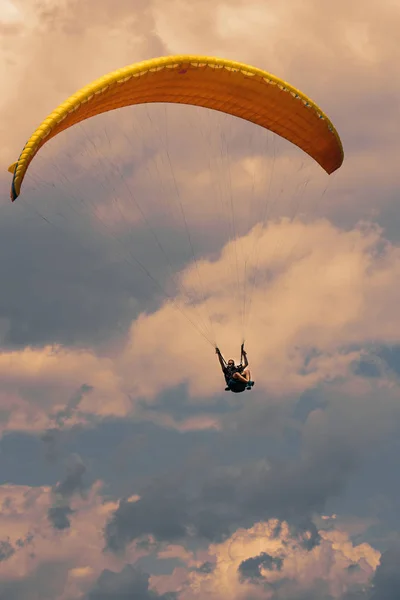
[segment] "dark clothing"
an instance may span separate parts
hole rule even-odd
[[[245,359],[243,365],[242,361],[238,366],[233,365],[231,366],[227,364],[218,347],[216,347],[216,351],[226,382],[227,386],[225,391],[229,391],[237,393],[242,392],[247,389],[251,390],[255,382],[249,381],[242,381],[234,377],[236,373],[242,375],[244,370],[247,368],[248,364],[247,356],[244,350],[244,342],[241,347],[241,360]]]
[[[238,393],[245,391],[246,387],[247,384],[241,381],[234,379],[229,379],[231,380],[227,381],[227,385],[229,388],[231,392]]]
[[[228,366],[228,365],[223,368],[225,379],[228,386],[231,379],[236,382],[233,378],[234,373],[240,373],[243,371],[243,367],[240,363],[240,365]],[[242,383],[243,386],[243,382],[239,382]]]

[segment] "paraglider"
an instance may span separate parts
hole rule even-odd
[[[225,360],[218,347],[215,348],[224,375],[227,387],[226,386],[225,391],[230,391],[235,393],[239,393],[245,390],[251,390],[254,385],[254,381],[251,380],[251,374],[248,365],[247,353],[244,349],[244,344],[241,345],[241,361],[239,365],[235,365],[234,359]]]
[[[317,105],[306,96],[282,80],[262,70],[242,63],[212,57],[184,55],[158,58],[134,64],[110,73],[93,82],[70,97],[51,113],[33,133],[24,147],[18,160],[8,168],[13,175],[11,197],[13,201],[18,197],[25,174],[31,161],[44,144],[59,133],[80,122],[105,112],[136,104],[160,102],[196,105],[224,112],[257,124],[292,142],[313,158],[329,175],[339,168],[343,161],[343,149],[338,133],[328,118]]]
[[[10,166],[9,170],[13,175],[10,195],[13,202],[19,196],[24,178],[33,159],[45,143],[67,129],[92,117],[127,106],[154,103],[186,104],[211,109],[240,118],[266,129],[289,141],[311,157],[329,174],[337,170],[343,162],[343,147],[337,131],[327,116],[312,100],[286,82],[260,69],[238,62],[212,57],[189,55],[182,55],[157,58],[137,63],[110,73],[91,83],[71,96],[50,114],[33,133],[25,145],[17,161]],[[224,374],[228,390],[235,392],[251,390],[254,383],[251,379],[246,353],[242,344],[240,365],[235,365],[232,359],[226,362],[216,345],[208,340],[215,348]]]

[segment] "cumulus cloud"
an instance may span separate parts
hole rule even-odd
[[[379,566],[380,554],[368,544],[354,544],[346,532],[339,529],[317,531],[310,526],[296,532],[287,523],[273,519],[246,529],[241,528],[220,543],[213,543],[202,550],[187,551],[183,546],[155,546],[159,558],[178,557],[183,566],[177,568],[169,575],[148,575],[135,565],[135,560],[147,553],[143,545],[119,559],[103,553],[100,545],[101,525],[113,509],[112,503],[104,503],[98,495],[99,486],[91,497],[90,507],[86,506],[74,521],[72,530],[63,532],[62,543],[55,544],[54,534],[46,525],[46,505],[50,498],[50,489],[35,489],[1,486],[0,491],[3,497],[4,531],[16,551],[6,560],[9,566],[6,576],[2,578],[0,590],[4,597],[29,600],[39,593],[45,598],[65,597],[72,598],[84,597],[92,600],[109,596],[115,598],[130,593],[144,599],[182,600],[200,598],[207,594],[212,598],[240,598],[249,597],[278,600],[282,598],[299,598],[294,593],[312,594],[321,589],[321,581],[329,599],[350,598],[349,594],[368,587],[372,579],[383,588],[389,582]],[[15,539],[24,531],[29,531],[31,537],[25,544]],[[317,535],[315,543],[308,543]],[[381,565],[387,559],[382,556]]]
[[[103,498],[101,494],[102,486],[101,482],[95,482],[84,499],[78,496],[74,497],[72,507],[75,512],[69,527],[64,529],[54,528],[48,519],[48,510],[52,503],[53,497],[52,488],[43,486],[34,488],[28,486],[6,485],[0,486],[0,504],[2,508],[2,535],[8,555],[7,560],[2,563],[8,567],[2,570],[2,581],[0,589],[0,597],[30,600],[38,596],[54,599],[59,597],[78,598],[91,589],[103,570],[109,568],[119,571],[123,568],[124,562],[110,556],[105,556],[102,550],[102,529],[111,511],[116,508],[116,504]],[[127,555],[126,560],[133,562],[146,553],[143,549]]]
[[[399,336],[396,326],[397,287],[395,283],[400,264],[398,247],[385,243],[378,228],[365,226],[346,232],[334,227],[324,220],[309,225],[286,222],[270,226],[261,233],[256,261],[248,266],[248,278],[251,283],[256,267],[259,274],[259,282],[251,297],[252,324],[248,339],[249,357],[257,377],[257,385],[271,390],[299,391],[320,381],[345,375],[351,362],[357,358],[357,348],[370,343],[382,343],[391,338],[394,343]],[[142,315],[132,324],[130,346],[127,350],[128,364],[135,360],[144,376],[136,383],[134,393],[155,396],[162,387],[176,385],[186,380],[193,394],[206,393],[202,366],[206,359],[206,345],[193,354],[193,333],[168,303],[164,308],[151,315]],[[199,267],[207,299],[199,303],[215,324],[220,347],[231,352],[239,335],[237,300],[232,294],[227,275],[229,271],[229,248],[225,247],[219,261],[203,261]],[[196,269],[191,267],[182,273],[182,278],[190,282],[197,277]],[[153,356],[157,357],[159,384],[154,376],[151,365]],[[241,239],[242,244],[252,244],[256,231]],[[216,373],[208,378],[210,393],[217,381]],[[280,247],[278,242],[290,238],[290,247]],[[196,312],[189,309],[189,315],[195,320]],[[178,331],[180,343],[174,343]]]
[[[99,357],[89,350],[70,350],[63,348],[46,347],[41,349],[27,348],[22,351],[4,352],[0,355],[0,369],[4,374],[2,389],[3,405],[3,428],[19,430],[30,430],[43,431],[54,425],[54,419],[63,412],[71,397],[81,385],[82,375],[93,384],[94,391],[90,394],[84,394],[79,402],[79,411],[76,406],[68,421],[69,426],[78,423],[85,412],[93,413],[89,406],[93,402],[104,415],[113,407],[111,413],[115,414],[116,408],[119,404],[125,414],[129,400],[118,391],[118,383],[114,373],[112,359]]]
[[[366,543],[356,544],[345,531],[339,528],[316,530],[311,523],[302,529],[294,530],[287,522],[274,519],[256,524],[249,528],[240,528],[221,542],[208,545],[203,549],[186,550],[184,546],[152,544],[146,550],[143,544],[119,559],[101,551],[101,525],[115,505],[103,502],[98,495],[99,487],[92,493],[89,503],[77,515],[70,530],[62,532],[62,543],[55,543],[60,533],[54,534],[46,523],[46,505],[50,499],[50,489],[32,489],[15,486],[2,486],[0,490],[3,497],[4,530],[8,543],[15,551],[7,560],[8,569],[0,588],[3,597],[29,600],[39,593],[45,598],[66,597],[71,598],[86,597],[91,600],[108,596],[116,598],[132,593],[143,599],[190,600],[207,595],[211,598],[238,598],[251,597],[272,600],[286,598],[315,597],[323,590],[329,600],[349,599],[374,583],[375,591],[389,589],[391,568],[383,568],[392,562]],[[160,560],[177,556],[182,564],[170,574],[160,575],[148,575],[134,563],[139,559],[154,548]],[[24,531],[30,533],[31,538],[24,543],[20,538]]]
[[[130,565],[126,565],[122,571],[117,573],[107,570],[103,571],[98,580],[95,586],[88,596],[88,600],[117,600],[129,597],[137,598],[137,600],[175,600],[179,597],[175,592],[159,594],[149,588],[149,584],[150,576],[142,571]]]
[[[287,523],[272,520],[267,522],[258,524],[249,529],[239,529],[223,543],[209,545],[208,552],[213,568],[205,571],[198,569],[191,570],[184,585],[180,587],[182,599],[208,598],[227,598],[238,599],[249,598],[270,600],[310,598],[342,599],[349,593],[362,593],[369,585],[380,558],[379,553],[367,544],[353,544],[345,532],[338,530],[327,532],[323,530],[319,532],[321,543],[307,549],[298,537],[293,535]],[[161,590],[162,577],[155,580]],[[163,584],[167,586],[169,578],[167,577]]]
[[[258,272],[258,284],[253,290],[251,307],[252,321],[248,341],[249,357],[258,388],[282,396],[297,394],[322,383],[348,377],[352,372],[355,362],[364,356],[363,347],[373,344],[398,343],[400,336],[396,316],[399,299],[397,282],[400,266],[400,253],[398,247],[385,241],[379,228],[362,224],[356,229],[346,232],[323,220],[310,224],[281,222],[244,236],[240,242],[250,245],[259,234],[257,261],[248,264],[248,279]],[[132,323],[127,343],[101,356],[90,350],[58,349],[50,348],[5,352],[0,357],[4,399],[9,429],[45,428],[55,419],[76,423],[89,414],[122,416],[139,409],[138,399],[154,400],[161,391],[185,384],[191,396],[212,397],[222,386],[222,379],[211,351],[173,305],[167,303],[151,314],[144,313]],[[219,259],[198,264],[207,299],[197,299],[196,307],[185,305],[186,316],[195,322],[199,308],[211,316],[224,354],[233,351],[239,334],[235,299],[230,292],[235,279],[227,280],[229,248],[225,247]],[[190,266],[179,275],[190,283],[196,276],[196,269]],[[79,388],[84,378],[90,386],[76,402],[73,390]],[[58,400],[63,389],[73,398],[65,409]],[[209,415],[202,426],[219,427],[216,418]],[[292,240],[291,249],[280,249],[279,242],[282,238]],[[185,302],[177,295],[178,304]]]
[[[117,553],[127,548],[132,543],[151,538],[161,542],[187,542],[193,539],[208,541],[219,541],[225,539],[236,527],[274,517],[288,520],[299,534],[306,529],[310,532],[310,519],[313,514],[322,510],[328,498],[337,493],[343,488],[349,475],[358,463],[359,456],[353,447],[337,446],[334,434],[327,435],[310,426],[309,437],[305,442],[305,449],[299,459],[283,461],[261,460],[238,466],[217,466],[210,468],[208,460],[201,464],[196,460],[196,471],[190,469],[190,461],[175,473],[160,477],[138,491],[138,498],[121,500],[118,507],[107,524],[106,533],[107,548]],[[318,543],[318,537],[315,533],[311,538],[303,540],[303,544],[310,547]]]

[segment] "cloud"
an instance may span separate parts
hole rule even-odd
[[[398,288],[396,284],[400,267],[400,248],[386,241],[379,228],[365,224],[347,232],[322,220],[306,224],[283,220],[264,229],[259,227],[238,241],[249,248],[258,237],[258,255],[248,265],[248,281],[251,282],[257,263],[258,283],[252,294],[251,312],[253,318],[248,340],[250,366],[257,386],[251,393],[256,402],[245,418],[252,420],[253,411],[261,410],[261,398],[265,391],[269,393],[271,407],[279,402],[279,410],[290,406],[299,393],[323,384],[351,377],[356,361],[365,360],[364,346],[399,342],[400,331],[397,327]],[[111,347],[100,354],[93,349],[55,348],[27,348],[22,351],[4,352],[0,355],[5,425],[8,429],[50,430],[60,420],[71,426],[94,417],[142,415],[169,426],[177,426],[183,430],[208,427],[217,429],[232,416],[218,416],[212,408],[212,398],[222,387],[222,377],[212,352],[178,311],[168,302],[153,312],[143,313],[132,324],[125,344]],[[185,305],[186,316],[195,321],[199,310],[212,317],[223,353],[231,353],[239,334],[237,306],[230,288],[235,278],[228,280],[229,246],[217,257],[197,264],[206,297],[197,299],[195,305]],[[200,414],[181,418],[160,410],[151,410],[160,392],[186,386],[190,403],[201,397],[205,405]],[[190,287],[195,281],[197,269],[192,264],[179,275]],[[283,239],[291,239],[290,248],[281,247],[278,242]],[[219,284],[221,272],[226,280]],[[185,301],[178,295],[178,304]]]
[[[42,434],[41,438],[46,446],[46,457],[50,460],[57,458],[58,448],[63,431],[64,428],[75,414],[81,402],[85,395],[91,392],[93,388],[84,383],[71,397],[66,404],[66,406],[55,414],[52,418],[54,422],[54,426],[49,428]]]
[[[216,567],[210,573],[191,572],[188,578],[188,583],[182,594],[182,599],[186,600],[205,597],[225,599],[257,598],[268,600],[311,598],[339,599],[349,591],[356,592],[368,586],[379,560],[379,553],[367,544],[353,545],[346,533],[337,530],[332,532],[320,531],[321,543],[307,550],[298,538],[292,535],[287,523],[272,520],[265,523],[260,523],[249,529],[240,529],[223,543],[209,546],[208,551]]]
[[[68,529],[71,524],[69,516],[73,516],[74,512],[67,504],[62,506],[55,506],[50,508],[48,512],[49,519],[55,528],[61,530]]]
[[[7,541],[8,557],[3,564],[0,597],[10,599],[32,600],[38,596],[53,599],[64,594],[70,598],[81,597],[91,589],[103,570],[107,568],[120,570],[125,563],[102,552],[102,529],[109,514],[116,507],[115,503],[106,500],[101,496],[102,482],[95,482],[84,499],[76,496],[71,500],[74,517],[67,529],[54,528],[48,519],[48,510],[52,503],[53,493],[50,487],[41,487],[31,488],[27,486],[7,485],[0,486],[0,505],[2,509],[2,536]],[[133,563],[146,552],[137,550],[125,558]]]
[[[397,547],[393,547],[384,552],[381,557],[380,563],[377,568],[373,580],[373,592],[370,600],[395,600],[398,596],[400,592],[400,578],[398,568],[400,553],[400,549]]]
[[[254,557],[244,560],[239,566],[239,572],[242,580],[256,580],[262,578],[261,569],[278,570],[282,570],[283,560],[279,557],[273,557],[263,551],[259,556]]]
[[[103,571],[93,589],[88,595],[88,600],[122,600],[128,597],[133,597],[138,600],[176,600],[179,596],[171,591],[171,593],[159,594],[149,588],[149,575],[139,570],[131,565],[126,565],[122,571],[117,573],[107,570]]]
[[[358,355],[356,348],[372,342],[378,343],[391,338],[395,341],[400,333],[394,325],[397,302],[397,290],[395,283],[400,264],[398,248],[384,242],[378,229],[366,225],[346,233],[323,220],[310,224],[284,222],[270,225],[267,229],[244,236],[239,243],[250,246],[259,232],[257,257],[258,261],[259,281],[251,297],[252,325],[248,338],[250,365],[256,373],[257,387],[288,392],[300,391],[323,380],[344,376]],[[132,324],[130,345],[127,349],[124,372],[128,373],[129,364],[136,363],[143,377],[135,383],[134,394],[155,397],[164,387],[174,386],[186,380],[191,394],[206,393],[202,368],[206,360],[206,346],[193,354],[193,332],[169,303],[151,315],[142,315]],[[239,338],[240,320],[237,301],[233,295],[226,275],[229,271],[229,250],[226,246],[218,261],[203,261],[198,267],[207,299],[196,303],[214,322],[221,350],[234,348],[234,341]],[[182,279],[193,285],[198,270],[193,266],[182,272]],[[248,267],[248,280],[252,282],[252,272],[256,263],[255,257]],[[209,380],[209,391],[215,389],[217,378],[217,372]],[[278,246],[281,239],[293,240],[290,248]],[[196,310],[187,308],[189,318],[196,319]],[[152,368],[153,356],[157,356],[157,374]],[[174,341],[178,331],[180,341],[178,346]],[[268,346],[264,341],[268,335]]]
[[[66,420],[70,419],[75,411],[78,407],[85,394],[90,393],[93,389],[93,387],[86,384],[83,384],[75,394],[71,397],[66,406],[66,407],[57,413],[54,418],[56,423],[60,428],[64,426]]]
[[[90,394],[85,393],[79,402],[79,411],[76,406],[67,422],[69,427],[80,422],[85,422],[85,414],[106,413],[111,410],[111,414],[115,415],[119,405],[125,415],[129,409],[130,403],[126,395],[121,392],[111,359],[98,357],[90,350],[76,350],[64,348],[45,347],[39,349],[27,348],[22,351],[4,352],[0,354],[0,370],[4,375],[2,385],[3,429],[42,431],[54,427],[54,419],[58,419],[67,406],[67,412],[69,399],[82,384],[82,377],[89,379],[94,389]],[[95,404],[98,408],[94,409]]]
[[[74,0],[64,1],[55,7],[44,1],[38,5],[32,1],[21,3],[16,0],[14,4],[21,16],[14,37],[18,42],[10,56],[13,62],[4,64],[1,75],[5,82],[10,77],[14,82],[13,87],[5,86],[9,93],[3,99],[3,114],[6,119],[19,112],[22,117],[16,125],[15,134],[17,138],[15,144],[8,138],[7,149],[3,149],[0,161],[8,164],[11,147],[18,153],[17,147],[26,137],[26,132],[33,122],[38,122],[67,96],[93,79],[133,61],[152,55],[164,54],[165,47],[155,31],[151,7],[138,0],[133,8],[131,1],[121,1],[117,5],[109,0],[99,2],[95,11],[89,6],[84,7]],[[23,89],[30,89],[29,104],[23,97]],[[43,86],[48,89],[47,97],[43,99]],[[36,77],[32,76],[31,65],[35,65]],[[42,44],[37,44],[38,34],[42,40]],[[97,43],[102,38],[102,44]],[[70,69],[75,61],[75,67]]]
[[[70,517],[76,512],[70,508],[70,503],[73,497],[78,493],[83,497],[85,488],[83,478],[86,471],[86,468],[79,456],[72,456],[69,460],[68,471],[66,477],[53,488],[53,506],[49,508],[48,515],[50,521],[56,529],[63,530],[70,527]]]
[[[15,552],[15,550],[9,540],[2,540],[4,541],[0,541],[0,562],[8,560]]]
[[[106,528],[107,547],[118,552],[149,536],[161,541],[188,543],[192,540],[223,540],[236,528],[270,518],[286,519],[299,532],[310,529],[310,517],[327,509],[327,503],[342,495],[360,468],[367,469],[370,459],[397,430],[400,416],[399,412],[397,387],[370,379],[351,379],[319,388],[318,395],[324,408],[314,407],[309,410],[302,425],[288,418],[280,426],[296,435],[297,441],[293,448],[285,445],[281,433],[276,435],[280,452],[275,458],[271,436],[264,433],[269,420],[268,410],[261,412],[247,407],[243,427],[240,415],[236,417],[234,433],[231,428],[223,427],[219,433],[221,448],[225,446],[236,456],[235,460],[212,443],[209,451],[195,455],[189,460],[177,464],[165,475],[160,473],[149,483],[138,483],[131,488],[140,497],[133,502],[123,498]],[[317,536],[303,542],[312,546],[318,543]],[[239,458],[234,450],[240,443],[244,446]],[[249,417],[256,422],[259,428],[255,430]]]
[[[68,566],[54,561],[50,561],[40,565],[27,577],[10,580],[3,578],[0,584],[0,597],[5,600],[34,600],[39,597],[45,600],[53,600],[62,590],[66,583],[68,574]]]
[[[63,597],[95,599],[109,595],[114,598],[130,593],[147,600],[171,599],[194,600],[208,594],[210,598],[238,598],[248,597],[273,599],[290,598],[293,590],[302,591],[310,597],[323,579],[330,598],[341,599],[341,594],[367,586],[379,562],[379,553],[367,544],[354,544],[347,533],[339,529],[318,531],[318,544],[304,544],[305,540],[315,537],[312,527],[296,532],[286,523],[275,519],[246,529],[239,529],[222,542],[189,552],[180,546],[158,546],[159,559],[177,556],[183,564],[169,575],[149,576],[135,565],[134,560],[147,553],[136,549],[120,560],[102,552],[99,538],[102,520],[109,515],[113,505],[102,502],[98,495],[99,488],[91,495],[90,504],[78,513],[72,529],[62,533],[62,543],[55,544],[53,531],[46,527],[45,509],[50,497],[50,490],[42,489],[32,490],[3,485],[0,490],[7,503],[3,499],[4,530],[12,544],[18,529],[28,526],[33,533],[33,539],[26,544],[14,542],[15,553],[7,560],[9,568],[2,580],[0,590],[5,598],[33,599],[38,592],[45,598]]]
[[[122,500],[106,527],[106,537],[107,547],[114,552],[125,550],[133,540],[137,542],[150,536],[161,542],[174,542],[195,539],[217,541],[225,539],[235,527],[273,517],[288,519],[298,532],[302,532],[306,521],[308,530],[310,517],[315,512],[322,510],[328,498],[342,489],[349,474],[354,468],[355,455],[346,448],[337,448],[331,440],[320,444],[309,453],[305,451],[299,460],[283,462],[262,460],[239,466],[219,467],[197,466],[195,479],[190,476],[190,467],[185,465],[174,477],[170,471],[168,476],[160,477],[149,485],[137,491],[139,498],[133,501]],[[303,540],[304,545],[312,546],[319,542],[317,538]]]

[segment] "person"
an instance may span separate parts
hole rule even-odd
[[[251,390],[255,382],[251,380],[251,374],[248,365],[247,353],[244,349],[244,344],[241,345],[241,363],[237,366],[232,358],[226,362],[221,353],[218,347],[216,347],[216,351],[226,382],[226,386],[225,391],[231,391],[235,393],[239,393],[245,390]]]

